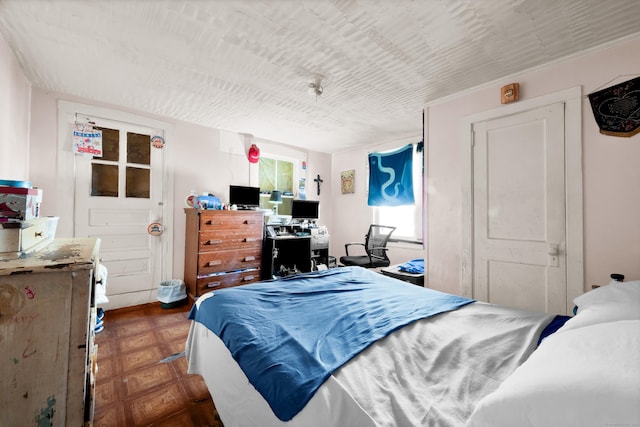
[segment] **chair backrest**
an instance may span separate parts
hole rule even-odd
[[[388,259],[386,250],[383,250],[386,246],[389,239],[392,233],[397,227],[371,224],[365,240],[365,247],[368,254],[381,258]]]

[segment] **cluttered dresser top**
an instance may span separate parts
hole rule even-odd
[[[16,274],[43,272],[49,272],[53,270],[68,271],[92,268],[97,260],[96,260],[99,243],[99,239],[95,238],[60,238],[54,240],[42,249],[17,259],[3,259],[0,256],[0,276]]]

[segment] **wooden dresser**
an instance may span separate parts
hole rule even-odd
[[[196,298],[206,292],[221,288],[241,285],[259,281],[261,277],[262,243],[263,233],[263,213],[258,211],[200,210],[185,208],[186,219],[184,279],[190,298]]]
[[[99,239],[93,238],[56,239],[40,250],[20,259],[3,259],[0,253],[0,354],[2,358],[0,365],[0,426],[88,426],[92,424],[95,365],[97,349],[94,344],[95,313],[93,272],[97,266]]]

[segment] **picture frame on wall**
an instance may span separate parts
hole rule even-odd
[[[349,194],[355,192],[355,170],[341,171],[341,190],[342,194]]]

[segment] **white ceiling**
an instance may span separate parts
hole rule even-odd
[[[0,31],[14,51],[28,79],[37,87],[217,128],[324,152],[333,152],[359,145],[421,135],[421,113],[424,104],[606,43],[640,33],[640,0],[129,0],[0,0]],[[307,94],[307,85],[314,74],[324,75],[324,94],[317,98]]]

